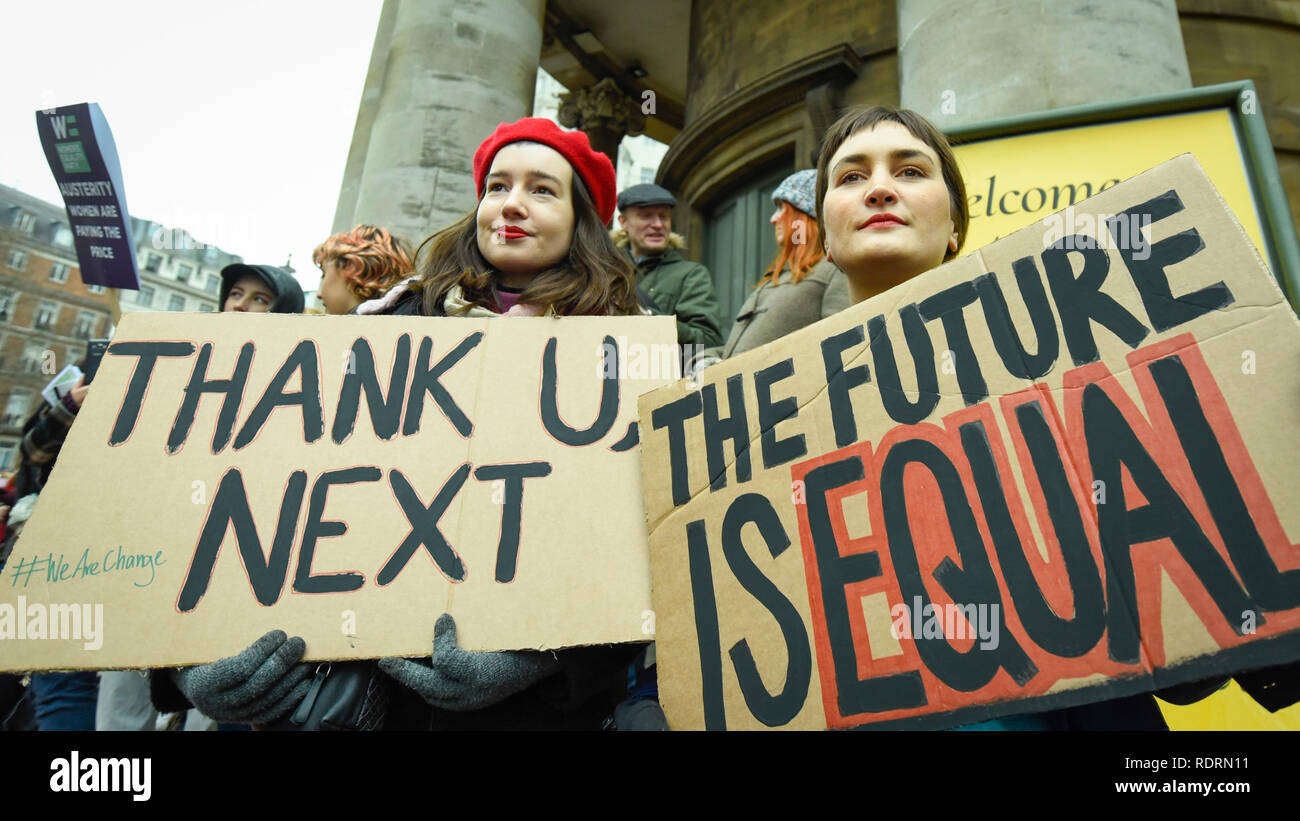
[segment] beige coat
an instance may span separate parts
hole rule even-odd
[[[726,358],[758,347],[845,309],[851,305],[846,276],[833,264],[823,259],[798,284],[791,284],[792,274],[788,268],[782,271],[777,285],[766,282],[752,291],[740,310],[725,344],[708,352]]]

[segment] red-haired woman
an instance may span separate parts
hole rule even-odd
[[[836,266],[824,258],[823,244],[816,217],[816,170],[810,169],[796,172],[787,178],[773,191],[772,198],[777,206],[769,221],[773,224],[778,251],[765,273],[740,309],[725,345],[705,351],[694,364],[696,370],[715,361],[756,348],[849,307],[850,299],[846,277]]]
[[[410,273],[413,268],[410,250],[405,242],[391,235],[387,230],[371,225],[361,224],[348,231],[332,235],[313,251],[313,262],[323,271],[318,295],[328,314],[346,314],[354,312],[357,306],[384,293]]]

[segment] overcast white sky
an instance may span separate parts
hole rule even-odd
[[[242,256],[249,262],[282,265],[289,255],[305,290],[317,287],[320,274],[310,260],[311,250],[329,235],[382,0],[222,0],[218,2],[139,0],[107,3],[78,0],[19,3],[3,2],[7,76],[0,88],[0,182],[63,207],[38,141],[34,112],[41,108],[83,102],[99,102],[112,131],[120,157],[127,203],[132,215],[190,231],[194,238]]]

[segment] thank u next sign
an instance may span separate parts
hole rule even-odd
[[[1294,452],[1300,421],[1300,325],[1269,271],[1194,159],[1186,155],[1095,196],[1066,214],[1065,224],[1095,226],[1097,233],[1060,234],[1061,218],[1043,221],[768,347],[705,371],[701,385],[661,388],[641,401],[643,463],[662,699],[673,727],[939,727],[1111,698],[1300,656],[1300,553],[1288,534],[1300,533]]]
[[[103,646],[92,655],[71,641],[25,642],[0,654],[0,668],[133,667],[206,662],[230,655],[271,628],[304,636],[312,659],[427,654],[438,614],[455,615],[462,645],[483,650],[542,648],[651,640],[644,630],[650,603],[645,522],[639,480],[637,396],[676,376],[633,366],[662,348],[677,354],[672,317],[463,318],[133,314],[124,318],[0,586],[0,603],[21,594],[28,604],[103,601]],[[34,573],[27,570],[119,550],[152,558],[147,585],[127,573]]]

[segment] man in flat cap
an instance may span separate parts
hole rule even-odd
[[[672,232],[672,209],[676,203],[674,195],[658,185],[647,183],[632,186],[622,192],[617,199],[619,228],[612,235],[616,243],[627,250],[636,265],[638,290],[650,299],[659,313],[676,315],[679,344],[707,347],[722,344],[722,338],[718,316],[718,304],[710,271],[701,264],[686,259],[679,250],[684,244],[683,237]]]

